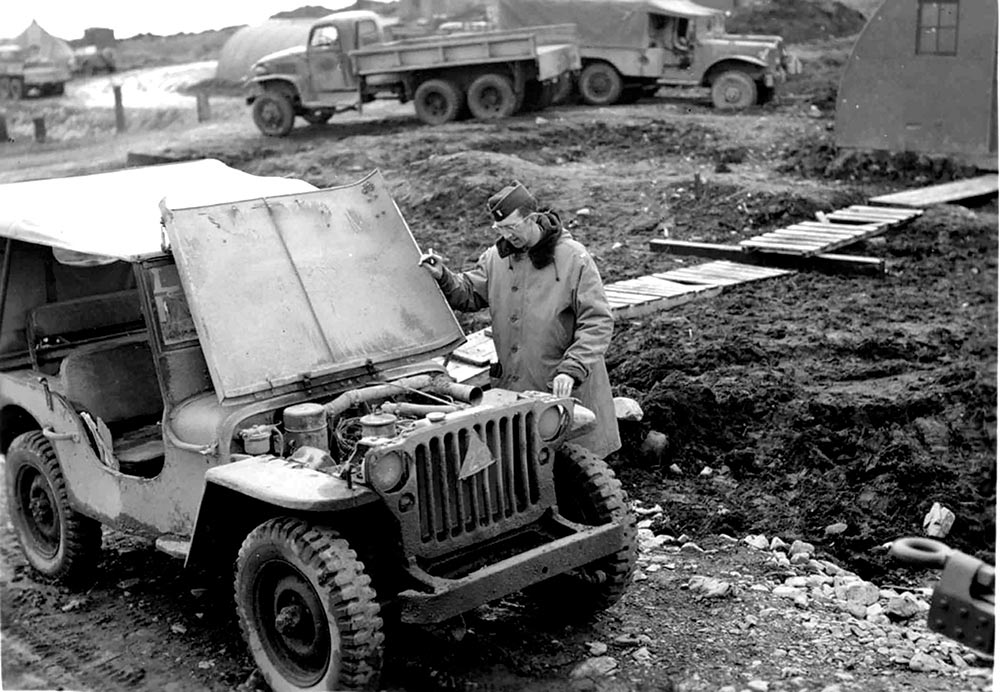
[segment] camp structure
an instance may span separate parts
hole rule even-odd
[[[242,82],[255,62],[262,57],[277,51],[306,44],[311,26],[316,22],[315,18],[303,19],[271,19],[260,24],[243,27],[234,33],[221,48],[216,70],[216,80],[236,83]]]
[[[996,0],[886,0],[871,17],[856,42],[841,79],[836,110],[836,145],[843,149],[907,152],[947,157],[988,170],[998,169],[997,134],[997,62],[998,10]]]
[[[46,61],[66,67],[72,66],[74,59],[73,50],[67,42],[50,34],[34,20],[20,35],[12,39],[14,43],[27,50],[27,55],[30,59]]]

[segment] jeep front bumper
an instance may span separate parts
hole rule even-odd
[[[411,566],[408,571],[411,577],[427,587],[428,591],[406,590],[399,594],[400,614],[402,622],[418,624],[439,622],[557,575],[577,568],[616,552],[622,547],[623,534],[621,524],[611,523],[596,527],[582,527],[576,532],[481,568],[457,579],[447,579],[433,576],[416,566]]]

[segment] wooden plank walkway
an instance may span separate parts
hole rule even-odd
[[[715,296],[732,286],[794,274],[791,270],[743,264],[727,261],[715,261],[707,263],[617,282],[605,285],[605,291],[616,319],[630,319],[671,308],[701,298]],[[467,335],[467,342],[453,352],[446,363],[449,374],[459,382],[481,385],[488,382],[488,367],[490,362],[496,359],[491,329],[489,327]]]
[[[828,253],[833,250],[851,245],[908,222],[922,214],[922,210],[854,205],[822,216],[822,221],[807,221],[798,223],[740,241],[739,246],[749,251],[804,256],[813,256]]]
[[[872,205],[891,205],[905,207],[925,207],[937,204],[948,203],[981,196],[996,194],[1000,188],[1000,180],[997,173],[991,173],[980,176],[931,186],[878,196],[868,199]]]

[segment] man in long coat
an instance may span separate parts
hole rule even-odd
[[[517,391],[550,391],[559,396],[575,396],[597,415],[597,426],[589,433],[573,440],[602,458],[621,447],[604,355],[613,333],[613,318],[596,265],[585,247],[570,236],[553,210],[540,209],[534,197],[518,182],[489,197],[487,207],[500,240],[481,254],[474,268],[458,274],[447,269],[431,251],[421,257],[420,263],[434,276],[453,309],[472,312],[489,306],[498,367],[490,373],[492,385]]]

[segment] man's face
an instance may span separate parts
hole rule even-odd
[[[493,229],[500,234],[514,247],[520,250],[533,247],[540,240],[541,230],[536,222],[537,214],[532,211],[523,216],[522,210],[516,210],[500,222],[492,224]]]

